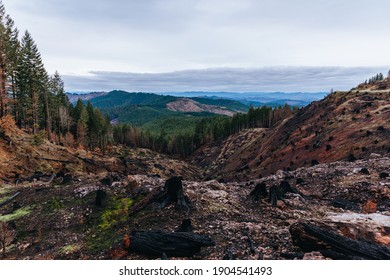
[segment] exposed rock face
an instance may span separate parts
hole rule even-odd
[[[223,107],[211,105],[202,104],[191,99],[186,98],[182,98],[175,101],[171,102],[167,104],[167,109],[172,111],[185,112],[207,112],[216,114],[229,116],[233,116],[235,112],[227,109]]]

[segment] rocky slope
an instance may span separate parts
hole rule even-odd
[[[150,257],[133,253],[124,254],[119,250],[124,236],[133,230],[174,231],[180,224],[183,219],[191,219],[195,233],[207,235],[216,242],[216,246],[202,249],[201,253],[194,256],[195,259],[221,259],[228,256],[240,259],[256,259],[260,256],[265,259],[312,258],[326,258],[319,252],[304,252],[293,244],[290,232],[291,225],[302,220],[324,224],[343,236],[358,240],[363,238],[373,243],[390,246],[390,177],[388,177],[390,158],[384,157],[356,161],[351,163],[339,162],[298,169],[294,171],[279,171],[274,175],[247,182],[226,184],[215,181],[202,182],[190,180],[184,181],[184,193],[190,201],[190,210],[176,209],[174,205],[161,209],[158,201],[152,201],[135,210],[151,193],[163,188],[165,180],[154,176],[140,175],[126,176],[110,173],[95,175],[80,174],[69,184],[62,185],[55,182],[48,184],[40,181],[33,183],[23,183],[16,187],[11,185],[1,187],[1,197],[10,196],[16,192],[21,192],[16,201],[19,208],[14,210],[15,205],[9,204],[1,209],[1,219],[9,222],[15,237],[7,246],[6,258],[27,259],[105,259],[115,258],[136,259],[149,259]],[[277,184],[286,179],[299,192],[295,194],[288,194],[273,208],[266,198],[255,201],[249,196],[256,183],[264,182],[268,189]],[[96,190],[104,191],[105,195],[102,205],[96,206]],[[249,238],[254,242],[251,249]],[[103,180],[108,177],[111,181]]]
[[[386,92],[364,92],[354,91],[352,92],[337,92],[328,96],[324,99],[299,110],[296,114],[274,128],[267,131],[252,131],[249,140],[244,139],[239,146],[244,148],[237,149],[234,153],[224,154],[223,147],[237,141],[237,137],[241,135],[231,137],[227,142],[206,146],[197,151],[191,159],[192,164],[197,164],[205,169],[208,178],[213,178],[238,181],[254,179],[274,173],[278,170],[293,170],[300,167],[343,160],[353,160],[357,158],[368,158],[370,154],[374,153],[387,156],[390,152],[389,140],[390,136],[390,94]],[[204,165],[201,158],[204,153],[217,161]],[[253,133],[257,133],[257,137],[253,137]],[[224,161],[219,160],[222,156]]]

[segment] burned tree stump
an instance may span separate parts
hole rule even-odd
[[[316,251],[320,251],[324,256],[336,259],[361,259],[384,260],[390,260],[390,248],[372,243],[365,240],[354,240],[343,236],[330,230],[312,224],[301,222],[293,224],[290,228],[290,231],[294,244],[298,246],[303,250],[307,252]]]
[[[273,207],[277,205],[277,201],[283,199],[286,193],[298,193],[298,191],[291,187],[291,186],[287,181],[283,180],[280,184],[279,186],[272,186],[269,191],[269,201]]]
[[[254,189],[250,194],[250,196],[254,198],[255,201],[259,201],[261,197],[266,198],[268,197],[268,193],[266,188],[266,184],[263,182],[258,184],[257,184],[255,188]]]
[[[162,204],[161,203],[161,208],[165,208],[166,207],[172,203],[175,203],[178,208],[184,208],[189,209],[188,203],[188,199],[185,197],[182,185],[182,177],[175,176],[167,180],[164,187],[166,192],[164,200]]]
[[[149,256],[158,257],[162,256],[164,253],[169,257],[191,257],[196,254],[199,253],[202,247],[215,246],[215,242],[207,236],[200,235],[186,232],[171,232],[173,233],[159,232],[133,231],[130,238],[130,242],[129,251]]]
[[[95,202],[95,206],[100,207],[104,206],[103,205],[103,202],[107,194],[106,193],[104,190],[97,190],[96,195]]]
[[[185,219],[181,222],[183,223],[176,229],[176,232],[192,232],[193,230],[192,224],[190,219]]]

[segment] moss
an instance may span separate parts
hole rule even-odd
[[[110,203],[108,209],[105,210],[101,216],[101,222],[99,226],[100,229],[104,230],[109,229],[113,227],[118,224],[126,222],[128,217],[128,213],[131,207],[134,203],[133,199],[127,198],[120,198],[122,199],[115,200]]]
[[[64,206],[63,202],[56,197],[53,196],[48,202],[47,205],[47,210],[50,212],[54,212],[58,211],[58,210],[63,208]]]
[[[67,245],[61,248],[60,247],[59,253],[61,254],[65,254],[65,255],[73,253],[79,251],[81,249],[81,245],[77,244],[69,244],[71,245]]]
[[[0,188],[0,195],[4,195],[10,193],[12,191],[11,187],[7,186],[9,187],[4,187]],[[4,199],[3,198],[1,199],[0,200],[0,201]]]
[[[2,196],[4,197],[0,198],[0,205],[2,203],[11,197],[12,196]]]
[[[97,217],[98,221],[95,227],[93,227],[89,236],[87,237],[86,242],[88,250],[95,252],[100,252],[108,249],[114,244],[119,244],[123,237],[120,231],[126,230],[124,226],[128,220],[129,216],[128,214],[130,209],[135,202],[135,201],[129,198],[122,198],[118,199],[113,199],[109,201],[106,209]]]
[[[24,207],[17,210],[11,214],[6,215],[2,216],[0,216],[0,221],[8,222],[14,220],[18,219],[24,216],[29,215],[31,211],[30,207]]]

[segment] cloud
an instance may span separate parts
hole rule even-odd
[[[292,92],[300,91],[311,92],[317,92],[334,90],[348,90],[379,72],[387,73],[388,69],[381,67],[266,67],[262,68],[220,68],[178,71],[163,73],[133,73],[98,71],[92,71],[87,75],[63,75],[67,91],[108,91],[116,89],[131,91],[153,92],[211,91],[248,92],[273,92],[277,91]]]

